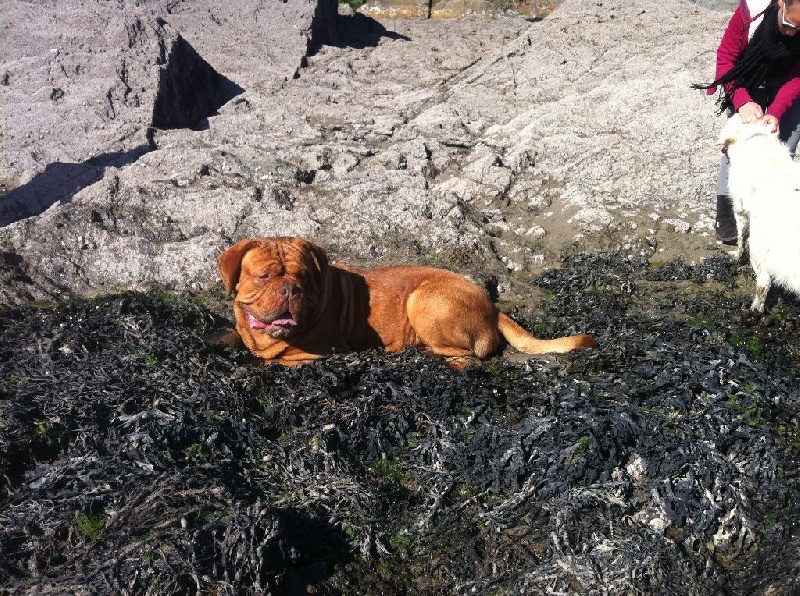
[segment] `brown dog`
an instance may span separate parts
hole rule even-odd
[[[570,351],[577,348],[597,346],[595,340],[586,334],[547,340],[536,339],[497,308],[479,287],[462,276],[446,270],[412,265],[391,266],[368,270],[360,270],[339,264],[330,264],[324,249],[299,238],[280,237],[243,240],[222,253],[217,268],[228,292],[236,291],[234,306],[236,329],[244,343],[255,355],[267,361],[293,365],[309,362],[323,355],[379,347],[396,353],[412,345],[427,353],[444,357],[456,368],[475,363],[497,351],[501,344],[501,335],[517,350],[529,354]]]

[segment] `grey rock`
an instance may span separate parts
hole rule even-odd
[[[242,91],[238,86],[218,73],[196,53],[190,44],[161,19],[131,13],[121,22],[113,13],[98,16],[95,23],[107,18],[112,46],[97,59],[92,59],[92,47],[81,46],[76,50],[74,43],[49,49],[42,63],[50,74],[46,75],[39,69],[28,69],[23,58],[7,62],[8,88],[6,102],[12,107],[4,139],[8,157],[3,163],[2,177],[12,190],[0,203],[0,225],[12,223],[24,216],[37,215],[56,202],[69,200],[74,192],[99,180],[107,167],[120,167],[133,162],[155,146],[153,128],[195,128],[202,125],[206,116]],[[48,96],[42,85],[44,78],[52,89]],[[15,181],[26,181],[15,188]]]
[[[461,18],[467,16],[494,16],[502,14],[516,14],[531,18],[541,18],[552,12],[558,3],[550,0],[401,0],[369,0],[358,9],[361,13],[380,18],[403,18],[416,17],[440,19],[445,18]]]
[[[9,191],[0,202],[7,225],[0,229],[0,300],[11,303],[68,292],[86,294],[160,286],[201,290],[220,288],[215,261],[225,246],[246,236],[303,235],[328,248],[334,258],[362,265],[412,261],[507,277],[508,298],[524,292],[532,275],[558,264],[565,252],[621,249],[696,260],[720,251],[713,239],[711,204],[718,157],[713,101],[689,86],[712,76],[715,49],[730,13],[689,2],[567,0],[545,20],[532,23],[520,18],[378,20],[343,9],[337,16],[333,1],[290,0],[281,3],[143,2],[65,2],[33,9],[29,2],[9,0],[4,5],[8,46],[1,68],[8,83],[0,87],[7,121],[0,178]],[[171,106],[187,101],[232,96],[224,105],[201,108],[180,128],[152,127],[162,55],[181,45],[192,62],[176,61]],[[89,25],[53,27],[79,18]],[[202,66],[204,76],[196,79],[192,64]]]
[[[552,13],[564,0],[368,0],[358,8],[359,12],[378,18],[461,18],[467,16],[495,16],[505,14],[515,14],[532,19],[540,19]],[[693,3],[707,8],[733,11],[739,0],[689,0]],[[579,19],[581,15],[575,15]]]

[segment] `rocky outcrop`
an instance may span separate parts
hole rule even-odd
[[[6,50],[2,67],[2,102],[4,106],[3,158],[0,162],[0,226],[9,226],[2,251],[4,287],[0,294],[14,300],[52,295],[86,286],[72,277],[83,267],[96,268],[90,260],[55,254],[78,239],[83,251],[107,247],[109,242],[94,243],[93,227],[114,236],[138,233],[120,222],[136,220],[136,228],[153,238],[159,233],[148,217],[141,219],[130,211],[131,203],[115,201],[118,171],[137,162],[145,153],[156,148],[155,131],[173,129],[203,130],[219,108],[243,91],[242,84],[268,94],[296,76],[307,55],[325,40],[335,41],[335,1],[283,3],[276,9],[262,1],[225,8],[210,2],[127,2],[112,6],[105,3],[62,2],[56,12],[23,1],[4,4]],[[203,39],[204,52],[218,62],[228,75],[223,75],[197,52],[191,40]],[[139,248],[123,241],[120,254],[106,253],[107,258],[128,259],[121,254]],[[77,196],[86,191],[94,196],[83,205]],[[122,276],[145,281],[147,274],[131,276],[127,268]],[[95,196],[92,184],[109,184]],[[65,22],[82,22],[82,28],[69,28]],[[28,219],[52,208],[53,212],[36,219]],[[114,222],[107,229],[103,212]],[[98,272],[116,268],[105,263]],[[151,194],[142,188],[141,198]]]
[[[190,44],[163,20],[130,15],[126,21],[108,13],[110,46],[101,50],[99,58],[93,58],[94,50],[68,42],[65,47],[53,47],[39,69],[24,67],[26,60],[22,57],[6,62],[7,100],[11,113],[4,138],[7,159],[3,163],[2,176],[10,190],[0,201],[0,226],[39,214],[53,204],[70,200],[75,192],[99,180],[108,167],[120,167],[134,162],[152,147],[152,128],[195,128],[242,89],[219,73],[197,54]],[[52,89],[49,96],[42,95],[43,77]],[[38,96],[42,101],[29,101]]]
[[[103,153],[126,152],[145,143],[148,128],[197,128],[220,107],[244,90],[228,76],[240,78],[242,84],[263,85],[269,90],[295,75],[306,54],[335,32],[335,2],[300,1],[272,16],[271,26],[256,17],[267,8],[263,2],[252,2],[247,11],[219,8],[208,2],[123,2],[113,6],[100,2],[68,2],[60,3],[58,10],[43,10],[32,2],[6,2],[1,92],[5,108],[4,153],[0,166],[0,179],[6,192],[16,190],[52,164],[100,161]],[[207,50],[230,74],[224,77],[197,52],[188,37],[216,41],[219,45]],[[14,215],[8,196],[1,206],[6,214],[0,225],[9,224]],[[223,58],[233,53],[234,48],[241,48],[235,59],[245,68],[234,68]],[[258,65],[259,50],[267,54],[269,65]],[[294,38],[276,30],[281,27],[298,32]],[[74,29],[60,23],[73,20],[84,25]],[[16,202],[23,210],[31,204],[27,197]],[[271,43],[277,38],[284,38],[283,43]],[[182,36],[171,23],[179,25]]]
[[[151,1],[117,10],[113,19],[96,4],[61,4],[62,11],[79,10],[94,26],[60,32],[61,51],[42,25],[27,43],[11,27],[2,93],[8,120],[2,176],[10,190],[4,204],[30,192],[45,212],[0,228],[2,302],[17,302],[64,292],[98,293],[120,288],[165,287],[203,289],[219,287],[214,265],[221,249],[244,236],[286,234],[304,235],[327,247],[335,258],[361,264],[409,260],[501,275],[504,298],[524,294],[530,275],[559,263],[564,252],[616,248],[661,259],[719,254],[711,233],[711,205],[718,152],[713,143],[718,125],[710,99],[689,87],[713,72],[714,49],[729,14],[686,2],[568,0],[540,23],[516,18],[381,21],[346,10],[334,18],[329,4],[300,0],[219,7],[212,3]],[[179,35],[209,67],[243,90],[197,125],[174,129],[152,129],[160,39],[176,41]],[[3,6],[9,14],[27,14],[31,5],[14,0]],[[139,19],[142,43],[130,45],[130,25]],[[56,20],[53,13],[41,9],[30,19]],[[126,57],[125,78],[117,75],[120,56]]]

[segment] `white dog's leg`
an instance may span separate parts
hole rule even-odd
[[[737,229],[737,247],[734,253],[735,260],[740,264],[745,262],[744,261],[749,234],[749,218],[747,213],[739,211],[735,211],[734,213]]]
[[[771,286],[771,278],[766,268],[758,259],[754,259],[751,254],[751,264],[755,273],[756,279],[756,290],[754,299],[750,309],[763,313],[768,292]]]

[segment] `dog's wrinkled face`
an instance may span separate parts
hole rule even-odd
[[[777,136],[777,133],[771,130],[767,124],[763,122],[743,123],[738,113],[730,117],[720,133],[718,141],[719,146],[725,151],[734,145],[742,143],[750,139],[761,136]]]
[[[234,312],[240,334],[249,334],[255,341],[268,339],[288,339],[312,325],[316,319],[320,304],[327,292],[325,282],[328,271],[328,261],[324,251],[311,243],[296,238],[266,238],[242,241],[224,252],[219,261],[220,274],[229,292],[235,290]]]

